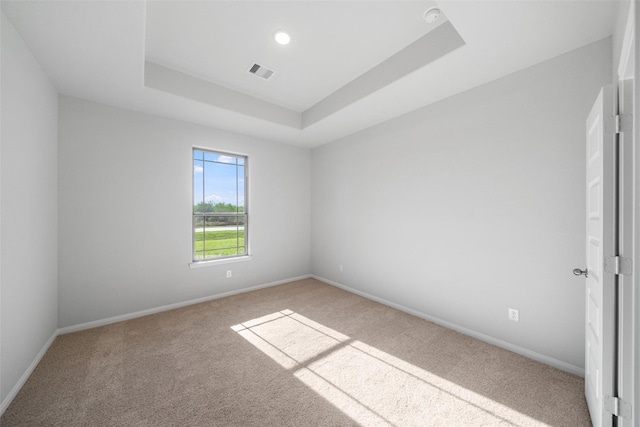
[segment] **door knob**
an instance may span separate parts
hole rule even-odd
[[[586,268],[583,270],[579,269],[581,268],[576,268],[573,270],[573,274],[577,276],[583,275],[586,277],[588,277],[588,271]]]

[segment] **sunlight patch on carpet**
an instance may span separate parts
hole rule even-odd
[[[418,367],[392,355],[349,337],[290,310],[284,310],[232,326],[233,330],[317,393],[359,424],[370,426],[384,425],[411,426],[446,425],[496,425],[541,426],[539,421]]]

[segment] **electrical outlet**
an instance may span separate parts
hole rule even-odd
[[[341,264],[339,264],[339,271],[342,272],[343,272],[343,265]]]
[[[226,277],[229,278],[233,277],[232,276],[232,271],[230,270],[229,269],[226,273]]]
[[[508,310],[508,316],[509,320],[517,322],[519,322],[519,310],[510,308]]]

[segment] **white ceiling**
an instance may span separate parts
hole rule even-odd
[[[423,20],[422,14],[436,3],[429,1],[391,2],[283,2],[190,2],[161,1],[147,3],[145,57],[152,62],[202,78],[291,109],[301,112],[410,44],[434,27]],[[257,78],[246,71],[255,62],[277,71],[269,81]],[[292,37],[292,42],[285,47],[274,42],[273,35],[278,29],[286,30]]]
[[[616,1],[525,0],[473,1],[445,0],[437,2],[446,17],[431,27],[421,17],[434,3],[430,1],[219,1],[2,1],[2,8],[32,50],[58,90],[62,94],[307,147],[318,146],[611,35],[616,8]],[[417,40],[429,38],[447,19],[463,40],[465,45],[398,75],[334,110],[306,126],[287,126],[267,118],[174,91],[157,90],[145,84],[145,61],[150,61],[228,91],[263,104],[269,109],[291,110],[292,114],[303,114],[329,97],[378,67],[400,53]],[[264,81],[246,72],[254,61],[277,71],[272,79]],[[277,46],[271,37],[276,29],[289,30],[293,39],[289,46]]]

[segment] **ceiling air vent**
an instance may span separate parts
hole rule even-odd
[[[274,71],[258,64],[256,63],[255,62],[249,70],[249,73],[253,74],[267,80],[274,74]]]

